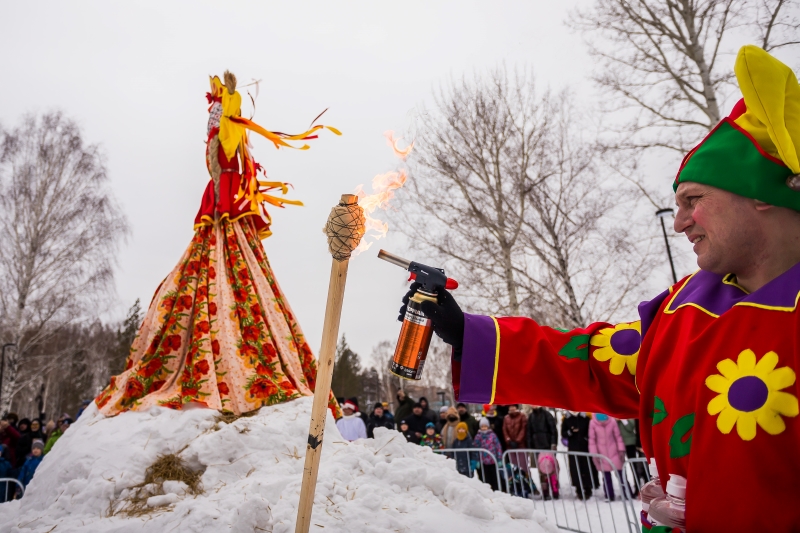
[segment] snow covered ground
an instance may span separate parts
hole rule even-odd
[[[0,531],[7,532],[234,532],[293,533],[312,399],[306,398],[262,409],[257,415],[227,423],[217,420],[217,412],[205,408],[182,411],[159,408],[104,419],[92,405],[43,460],[23,499],[0,505]],[[409,444],[395,431],[376,429],[376,438],[350,443],[343,441],[329,415],[310,530],[324,532],[510,532],[542,533],[558,531],[540,512],[536,512],[531,501],[492,491],[489,486],[456,473],[453,461],[437,455],[426,448]],[[131,488],[143,482],[145,471],[161,455],[176,453],[194,470],[202,472],[203,493],[196,496],[186,493],[181,482],[165,482],[163,495],[151,498],[152,510],[143,516],[127,517],[115,512],[122,508]]]

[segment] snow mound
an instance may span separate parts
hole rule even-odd
[[[249,533],[255,531],[290,533],[294,531],[312,399],[303,398],[284,404],[262,408],[255,416],[240,418],[230,423],[217,420],[219,413],[208,409],[173,410],[155,407],[146,412],[130,412],[106,419],[92,406],[62,438],[42,462],[23,499],[0,505],[0,532],[126,532],[157,531]],[[456,473],[453,461],[433,453],[430,449],[407,443],[397,431],[376,429],[376,438],[349,443],[343,440],[329,414],[310,530],[332,532],[522,532],[558,531],[535,511],[531,501],[492,491],[488,485]],[[146,469],[162,455],[178,454],[192,470],[201,472],[202,494],[192,495],[183,482],[169,481],[145,503],[153,510],[134,518],[117,512],[133,488],[143,483]]]

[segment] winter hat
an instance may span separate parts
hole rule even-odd
[[[466,423],[464,422],[459,422],[456,427],[456,435],[458,440],[464,440],[466,437],[468,433],[468,428]],[[464,431],[463,437],[460,431],[462,428]]]
[[[747,198],[757,199],[772,205],[785,207],[800,211],[800,108],[800,86],[795,75],[790,68],[757,46],[748,45],[741,48],[736,59],[734,70],[743,97],[734,107],[730,115],[726,117],[693,149],[685,156],[674,183],[674,190],[681,182],[696,182],[716,187]]]
[[[354,404],[349,400],[347,400],[342,407],[342,409],[349,409],[353,411],[357,411],[357,408],[355,404]]]
[[[479,427],[490,427],[490,423],[487,418],[483,417],[482,417],[479,422]]]
[[[424,409],[421,403],[420,402],[416,402],[413,406],[412,409],[421,408],[419,409]]]
[[[401,420],[400,423],[400,425],[407,425],[407,421],[405,420]]]
[[[426,429],[430,428],[434,428],[435,430],[435,426],[432,422],[428,422],[426,425]]]
[[[440,415],[445,413],[448,411],[449,407],[447,406],[441,406],[439,410]]]
[[[373,405],[373,410],[379,408],[384,409],[384,405],[380,402],[376,402],[374,406]]]
[[[34,439],[32,443],[32,449],[38,448],[43,451],[45,445],[43,441],[39,439]]]
[[[466,403],[460,402],[458,404],[457,402],[456,408],[463,407],[466,409],[467,407]]]

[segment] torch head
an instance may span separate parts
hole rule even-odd
[[[365,232],[365,218],[363,210],[358,204],[358,196],[350,194],[346,194],[341,197],[340,203],[332,209],[324,229],[328,242],[329,250],[334,259],[341,262],[349,259],[352,252],[358,245]]]

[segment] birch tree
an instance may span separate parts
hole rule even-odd
[[[20,367],[31,353],[66,326],[96,315],[113,291],[113,265],[118,246],[128,230],[127,222],[108,187],[108,174],[98,147],[85,143],[77,124],[57,112],[26,116],[17,128],[0,132],[0,322],[2,341],[16,344],[16,350],[7,353],[1,392],[0,411],[6,411],[15,394],[25,385],[17,380]],[[51,353],[56,361],[60,353]]]
[[[652,238],[648,235],[636,236],[630,221],[639,194],[622,180],[610,182],[610,170],[603,166],[604,147],[596,141],[595,127],[576,106],[569,92],[538,94],[531,75],[510,75],[503,69],[452,85],[438,96],[436,109],[423,115],[423,131],[418,135],[412,157],[411,190],[400,212],[405,222],[399,226],[412,238],[416,253],[426,254],[446,265],[462,283],[459,293],[470,297],[469,309],[495,314],[524,315],[560,327],[581,327],[591,320],[608,319],[639,302],[641,283],[653,264]]]
[[[732,67],[733,55],[741,44],[752,42],[767,50],[774,50],[799,43],[798,1],[794,0],[595,0],[589,8],[575,11],[567,23],[583,34],[596,66],[593,79],[605,91],[605,110],[630,118],[617,126],[617,146],[630,149],[663,148],[683,154],[694,146],[727,112],[723,107],[735,91]]]

